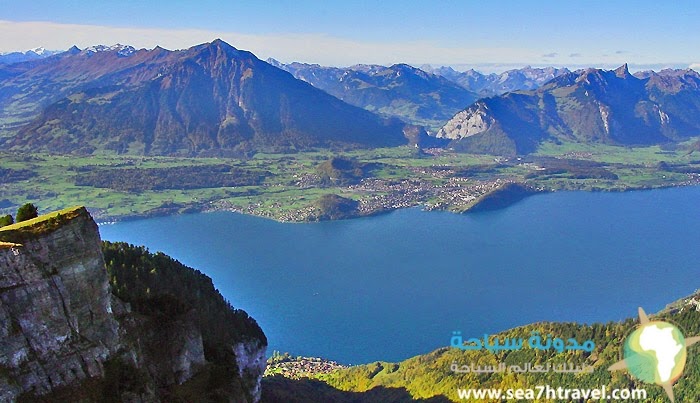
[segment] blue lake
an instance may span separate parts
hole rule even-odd
[[[699,288],[700,262],[700,186],[624,193],[565,192],[532,196],[504,210],[463,215],[407,209],[375,217],[343,221],[302,224],[280,223],[260,218],[225,212],[164,217],[100,226],[103,239],[149,246],[151,251],[162,251],[212,277],[214,284],[235,307],[244,309],[256,319],[269,338],[269,349],[299,355],[320,356],[351,364],[380,360],[397,361],[448,345],[452,330],[461,330],[464,337],[474,337],[537,321],[605,322],[635,316],[638,305],[651,313]]]

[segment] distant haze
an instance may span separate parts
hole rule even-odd
[[[671,2],[607,1],[592,0],[580,2],[494,0],[490,2],[445,0],[435,3],[390,0],[368,4],[364,2],[346,2],[338,4],[309,0],[283,2],[235,1],[170,2],[166,7],[157,2],[116,2],[96,0],[87,7],[77,2],[56,3],[43,0],[24,2],[10,0],[2,2],[3,13],[0,22],[0,52],[26,50],[42,46],[48,49],[66,49],[73,45],[83,48],[91,45],[123,43],[140,48],[152,48],[158,45],[170,49],[181,49],[220,38],[240,49],[249,50],[261,58],[273,57],[285,63],[296,61],[333,66],[347,66],[358,63],[390,65],[396,63],[446,65],[461,69],[474,68],[483,72],[499,72],[528,65],[535,67],[549,66],[613,68],[627,62],[633,71],[646,69],[685,68],[699,63],[700,33],[696,28],[699,15],[697,3],[687,0]]]

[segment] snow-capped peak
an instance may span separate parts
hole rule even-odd
[[[29,56],[40,56],[45,57],[60,53],[64,51],[60,50],[47,50],[43,47],[36,47],[38,48],[31,49],[24,51],[20,51],[0,52],[0,55],[19,54]]]
[[[89,47],[83,50],[84,53],[89,54],[101,52],[111,51],[116,52],[119,56],[126,57],[131,55],[137,51],[134,47],[127,45],[116,44],[111,46],[101,45],[97,45]]]
[[[38,55],[45,55],[47,52],[45,48],[43,47],[38,47],[36,48],[28,50]]]

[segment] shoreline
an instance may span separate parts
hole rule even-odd
[[[502,191],[502,185],[483,195],[461,210],[458,206],[433,207],[420,202],[403,207],[379,209],[365,213],[337,219],[319,220],[286,220],[278,217],[246,211],[242,209],[225,207],[212,207],[211,202],[201,207],[191,206],[171,212],[160,209],[132,215],[111,216],[107,215],[103,217],[99,212],[90,211],[99,226],[116,224],[122,222],[187,214],[219,212],[228,212],[268,219],[281,223],[294,224],[312,223],[316,222],[346,220],[376,216],[407,208],[414,208],[419,207],[424,211],[442,211],[457,214],[464,214],[505,209],[526,198],[540,194],[575,191],[586,192],[602,192],[617,193],[637,191],[644,191],[695,186],[700,186],[700,183],[672,184],[651,187],[645,186],[630,186],[618,188],[596,188],[588,190],[574,189],[556,189],[550,190],[533,188],[529,185],[517,182],[505,182],[505,185],[512,184],[531,189],[523,196],[517,195],[516,199],[505,200],[505,204],[491,208],[480,208],[481,203],[489,197]]]
[[[288,352],[281,353],[277,352],[278,356],[275,356],[274,352],[269,355],[267,359],[268,365],[272,364],[271,371],[266,371],[265,376],[285,375],[284,371],[275,371],[277,368],[276,363],[315,363],[330,364],[336,367],[334,370],[339,370],[370,365],[379,362],[393,364],[397,364],[441,351],[450,348],[448,344],[423,353],[419,353],[403,359],[395,360],[385,360],[379,359],[357,364],[345,364],[326,357],[313,356],[309,357],[303,356],[295,356]],[[681,313],[687,310],[694,310],[700,313],[700,289],[696,291],[669,303],[662,309],[656,312],[649,312],[648,315],[651,318],[667,315],[672,315]],[[535,325],[548,324],[561,324],[583,326],[605,325],[605,322],[569,322],[539,321],[512,327],[505,328],[493,333],[495,335],[513,332],[525,328]],[[312,367],[307,367],[308,370],[301,377],[309,377],[313,375]],[[329,373],[328,368],[324,368],[315,375],[321,375]],[[629,318],[624,318],[611,323],[624,324]],[[291,376],[292,380],[301,378],[296,376]]]
[[[680,191],[672,194],[681,195],[687,195],[689,190],[693,194],[696,192],[692,189],[698,189],[696,188],[689,188],[684,191]],[[656,193],[654,194],[649,194],[645,196],[631,196],[638,199],[642,197],[653,200],[657,196],[660,194]],[[596,196],[597,199],[600,200],[603,198],[608,199],[617,199],[617,196]],[[652,189],[645,188],[643,189],[635,189],[638,190],[654,190]],[[331,359],[332,359],[333,355],[325,355]],[[432,351],[432,349],[428,350],[423,351],[425,352]],[[357,363],[358,361],[348,361],[350,362]],[[625,195],[621,195],[622,198],[625,198]],[[506,330],[511,329],[509,328],[511,327],[503,329]],[[397,360],[394,362],[402,361],[404,360]],[[280,350],[285,351],[284,348]],[[295,350],[288,350],[293,352]],[[309,355],[306,352],[305,355]],[[360,365],[359,363],[354,365]],[[446,215],[441,215],[444,217]],[[419,355],[423,353],[418,353]],[[663,193],[666,194],[666,192]],[[566,195],[563,196],[566,197]],[[446,218],[449,219],[449,217]],[[581,194],[584,195],[586,194]],[[578,323],[580,322],[575,322]],[[586,322],[589,323],[591,322]]]

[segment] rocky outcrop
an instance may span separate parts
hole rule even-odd
[[[238,369],[238,374],[240,378],[244,380],[244,385],[248,387],[254,400],[257,401],[261,398],[261,380],[266,368],[266,363],[265,348],[261,349],[257,343],[245,342],[233,344],[233,351],[236,357],[236,365]]]
[[[0,366],[2,366],[5,386],[0,394],[10,400],[24,392],[44,394],[55,388],[103,374],[102,364],[119,346],[118,324],[112,314],[111,295],[104,263],[100,249],[100,240],[96,225],[83,208],[65,225],[36,237],[23,237],[21,245],[0,249]]]
[[[483,103],[478,103],[457,114],[437,133],[436,137],[440,138],[444,138],[452,140],[457,140],[487,131],[496,121],[489,114],[488,106]]]
[[[128,311],[127,314],[119,317],[124,333],[124,344],[123,351],[128,352],[127,358],[138,367],[144,368],[151,376],[155,385],[162,387],[184,383],[198,373],[206,364],[202,334],[196,324],[192,312],[188,315],[165,321],[138,315]]]
[[[87,401],[95,400],[81,391],[86,382],[96,382],[106,388],[115,382],[128,384],[126,388],[117,388],[119,396],[110,396],[116,401],[162,401],[162,390],[179,385],[208,370],[202,326],[194,309],[168,317],[161,312],[151,315],[133,311],[129,305],[112,293],[97,226],[83,207],[64,210],[26,222],[4,227],[0,231],[0,401],[12,402],[23,397],[46,396],[50,399],[54,394],[72,390],[71,398],[78,396]],[[238,369],[235,393],[229,400],[239,402],[254,402],[260,399],[260,381],[265,368],[265,339],[242,342],[234,340],[221,348],[230,352],[230,367]]]

